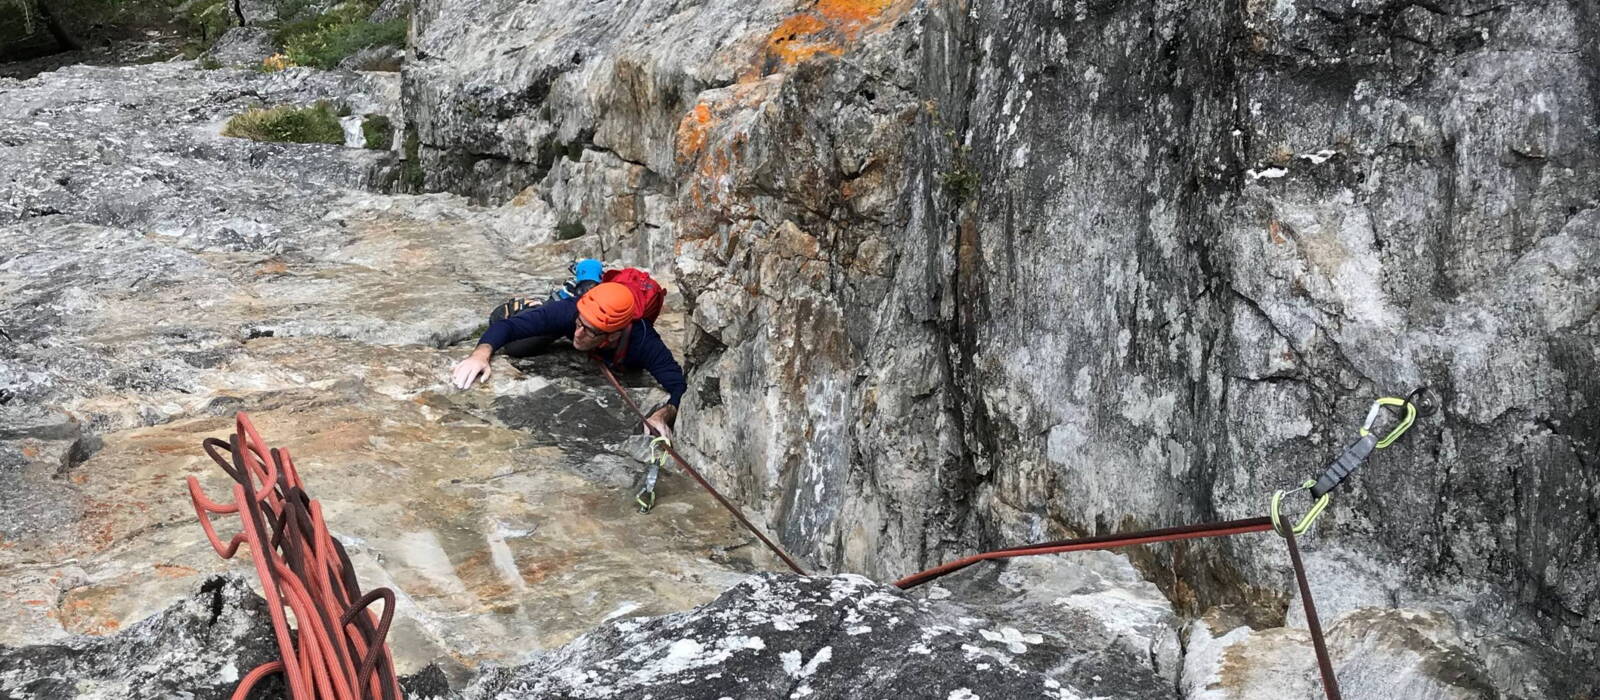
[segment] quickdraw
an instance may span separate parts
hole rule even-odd
[[[660,470],[665,464],[669,456],[668,451],[671,447],[671,441],[663,436],[656,436],[651,440],[650,447],[653,457],[645,477],[643,485],[635,497],[639,513],[647,514],[654,508],[656,501],[655,487],[657,482]]]
[[[679,465],[682,470],[692,478],[728,511],[747,530],[759,540],[794,572],[800,575],[807,575],[805,570],[798,565],[783,549],[773,542],[745,517],[742,512],[716,489],[691,465],[678,454],[669,441],[661,443],[663,452]],[[591,358],[600,369],[603,376],[612,386],[632,412],[642,421],[647,421],[646,415],[628,393],[609,368],[597,355],[591,354]]]
[[[1387,447],[1404,435],[1419,415],[1430,415],[1436,408],[1426,403],[1420,412],[1417,398],[1426,389],[1420,388],[1404,399],[1385,397],[1375,401],[1358,433],[1361,439],[1340,454],[1319,479],[1308,480],[1296,489],[1276,492],[1271,499],[1271,517],[1264,517],[1081,538],[1011,547],[966,557],[902,578],[894,584],[901,589],[909,589],[982,561],[1033,555],[1092,550],[1193,539],[1226,536],[1274,530],[1286,541],[1305,612],[1325,693],[1330,700],[1339,700],[1341,695],[1326,646],[1295,536],[1304,533],[1328,506],[1331,490],[1352,473],[1373,450]],[[1302,490],[1311,490],[1316,500],[1300,521],[1291,526],[1285,526],[1280,510],[1283,497]],[[1403,419],[1380,440],[1371,431],[1383,406],[1404,408]]]
[[[1362,425],[1357,432],[1359,437],[1347,446],[1341,452],[1319,477],[1307,480],[1295,489],[1275,491],[1270,502],[1270,515],[1275,530],[1281,534],[1291,532],[1296,535],[1305,534],[1330,504],[1332,491],[1361,466],[1374,450],[1387,448],[1407,432],[1418,417],[1418,406],[1410,400],[1424,391],[1421,387],[1406,398],[1382,397],[1375,400],[1370,408]],[[1309,491],[1313,502],[1304,515],[1291,526],[1285,523],[1281,508],[1284,498],[1301,491]],[[1385,407],[1403,408],[1403,418],[1381,439],[1371,430]]]

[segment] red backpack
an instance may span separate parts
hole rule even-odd
[[[601,282],[617,282],[629,288],[635,298],[635,318],[645,320],[653,324],[661,312],[666,290],[645,271],[631,267],[618,270],[610,270],[603,273]]]

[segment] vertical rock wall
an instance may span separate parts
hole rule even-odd
[[[1271,491],[1310,476],[1347,441],[1374,395],[1432,386],[1442,409],[1372,461],[1339,496],[1308,552],[1330,615],[1362,606],[1442,605],[1502,636],[1482,640],[1594,657],[1600,605],[1592,573],[1600,556],[1600,412],[1596,409],[1597,207],[1597,43],[1593,3],[1259,1],[1210,6],[1184,3],[844,0],[792,3],[471,3],[425,3],[405,88],[432,185],[500,198],[527,190],[584,222],[608,256],[660,264],[675,241],[678,282],[692,311],[685,435],[719,467],[718,480],[766,517],[788,545],[821,565],[886,577],[976,548],[1035,538],[1260,514]],[[1147,550],[1135,556],[1175,599],[1196,610],[1232,600],[1283,606],[1289,587],[1280,544],[1264,537]]]

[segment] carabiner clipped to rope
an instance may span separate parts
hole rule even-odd
[[[1388,447],[1405,434],[1415,421],[1418,413],[1417,406],[1409,400],[1391,397],[1380,397],[1374,401],[1358,431],[1359,438],[1347,446],[1317,479],[1305,481],[1298,489],[1275,491],[1271,501],[1270,514],[1275,530],[1281,534],[1285,532],[1280,509],[1283,497],[1304,490],[1309,490],[1313,503],[1309,510],[1291,528],[1294,535],[1304,534],[1328,506],[1332,491],[1365,462],[1374,450]],[[1405,412],[1401,421],[1381,440],[1371,430],[1385,407],[1403,407]],[[1420,389],[1411,395],[1417,396]]]
[[[1298,488],[1286,491],[1282,490],[1277,490],[1271,498],[1270,514],[1274,530],[1281,535],[1285,533],[1285,528],[1280,509],[1282,500],[1285,496],[1309,489],[1315,486],[1317,482],[1309,479]],[[1316,497],[1311,507],[1292,527],[1293,534],[1298,535],[1304,534],[1327,507],[1331,500],[1331,494],[1325,493],[1320,496]]]
[[[654,483],[657,472],[657,465],[652,465],[646,479],[646,485],[636,494],[635,501],[638,505],[638,512],[642,514],[648,514],[653,508],[656,502],[656,495],[654,489]]]
[[[647,472],[644,485],[636,495],[635,501],[638,505],[638,513],[647,514],[652,510],[656,502],[655,487],[661,467],[665,465],[669,455],[667,451],[672,445],[668,438],[657,436],[652,439],[650,446],[654,459]]]

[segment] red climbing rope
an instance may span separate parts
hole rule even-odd
[[[1090,537],[1018,546],[982,553],[953,561],[900,579],[893,584],[900,589],[909,589],[985,560],[1089,550],[1101,550],[1136,545],[1243,534],[1276,530],[1271,517],[1255,518]],[[1302,598],[1325,691],[1329,700],[1340,700],[1341,696],[1324,641],[1308,582],[1291,527],[1276,529],[1286,539]]]
[[[962,569],[981,561],[1042,554],[1052,554],[1074,551],[1108,549],[1126,546],[1259,532],[1271,530],[1273,526],[1270,518],[1262,517],[1220,523],[1186,526],[1113,535],[1108,535],[1019,546],[982,553],[947,563],[900,579],[894,585],[902,589],[908,589]]]
[[[247,544],[266,599],[281,659],[264,664],[245,674],[231,698],[241,700],[265,677],[283,672],[292,700],[364,700],[370,698],[396,700],[401,696],[391,657],[384,641],[393,618],[395,597],[387,587],[361,593],[352,564],[341,544],[328,533],[320,504],[308,496],[287,451],[267,447],[244,412],[237,415],[235,432],[228,441],[206,438],[202,448],[234,481],[232,503],[217,503],[208,498],[193,475],[186,482],[200,523],[217,554],[231,559],[243,543]],[[225,544],[217,535],[209,514],[238,514],[243,528]],[[367,608],[377,600],[385,601],[381,618]],[[296,627],[290,628],[284,608],[292,612]],[[231,459],[218,454],[217,449],[228,450]]]
[[[1418,414],[1417,406],[1410,401],[1425,389],[1420,388],[1405,399],[1385,397],[1375,401],[1360,432],[1363,440],[1373,443],[1354,453],[1349,447],[1320,479],[1307,482],[1301,489],[1318,488],[1320,499],[1297,526],[1277,525],[1281,492],[1273,498],[1272,516],[1057,541],[1011,547],[962,558],[900,579],[894,585],[902,589],[908,589],[983,561],[1025,556],[1087,550],[1100,550],[1136,545],[1262,532],[1273,530],[1286,539],[1306,615],[1325,692],[1329,700],[1337,700],[1341,697],[1294,535],[1297,528],[1308,527],[1326,505],[1328,493],[1364,460],[1371,449],[1385,447],[1406,432]],[[678,464],[799,575],[805,573],[778,547],[769,540],[675,451],[668,443],[666,450]],[[1386,438],[1379,440],[1368,432],[1382,406],[1403,406],[1407,415]],[[646,420],[645,415],[602,360],[591,355],[603,374],[640,420]]]
[[[744,516],[740,510],[723,496],[696,470],[675,451],[668,442],[665,446],[666,452],[675,460],[677,464],[707,491],[747,529],[752,533],[786,564],[795,574],[806,575],[805,571],[782,549],[770,540]],[[647,419],[643,412],[603,361],[599,357],[590,356],[600,368],[604,376],[616,390],[633,412],[643,421]]]
[[[1308,581],[1296,542],[1293,528],[1283,527],[1278,530],[1286,540],[1302,600],[1325,692],[1329,700],[1341,700],[1341,695],[1327,650],[1318,616],[1316,612]]]

